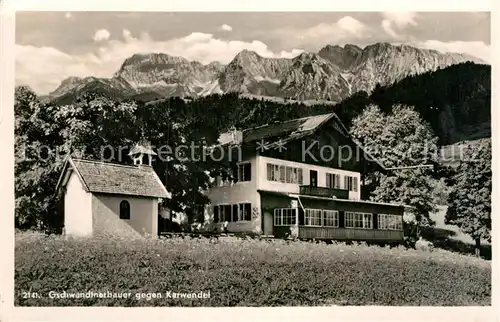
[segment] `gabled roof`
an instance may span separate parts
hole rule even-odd
[[[349,132],[345,126],[335,113],[325,114],[307,117],[281,122],[272,123],[257,127],[243,130],[242,133],[242,144],[247,144],[259,141],[264,144],[261,148],[270,149],[274,148],[279,145],[311,135],[329,121],[334,120],[334,124],[337,130],[350,140],[356,146],[363,152],[369,162],[373,162],[386,171],[386,167],[377,159],[367,152],[361,144],[350,136]],[[224,145],[229,145],[232,143],[225,143]]]
[[[305,136],[312,133],[322,125],[334,117],[336,116],[333,112],[329,114],[326,114],[296,119],[283,122],[269,124],[249,129],[243,130],[243,143],[248,143],[256,141],[272,139],[272,140],[287,139]]]
[[[69,157],[66,161],[58,183],[56,187],[57,191],[68,182],[70,171],[75,171],[82,184],[87,192],[96,193],[124,195],[148,197],[166,198],[170,198],[170,195],[162,183],[160,179],[152,167],[144,165],[138,166],[131,166],[92,160],[76,159]]]

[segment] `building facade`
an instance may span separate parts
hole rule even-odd
[[[229,232],[251,233],[279,237],[289,236],[305,239],[359,240],[381,242],[398,242],[403,240],[403,205],[377,203],[361,199],[363,173],[371,167],[384,168],[381,164],[372,158],[357,144],[350,138],[347,131],[335,114],[322,115],[262,126],[257,128],[245,130],[236,136],[240,138],[238,142],[227,142],[223,144],[228,158],[234,160],[231,170],[218,176],[213,187],[207,192],[211,202],[207,209],[208,217],[216,226]]]

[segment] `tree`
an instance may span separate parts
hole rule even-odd
[[[39,167],[39,161],[47,156],[47,150],[44,144],[46,140],[55,139],[50,135],[51,129],[51,125],[43,121],[52,111],[48,109],[44,109],[35,93],[29,88],[24,86],[16,87],[15,94],[15,103],[14,107],[15,115],[15,165],[14,169],[15,175],[15,225],[19,228],[40,228],[42,225],[43,214],[47,212],[50,207],[48,200],[50,197],[50,193],[42,190],[40,187],[50,180],[45,169]]]
[[[177,98],[171,98],[155,104],[140,104],[136,112],[137,119],[144,131],[144,137],[157,149],[158,156],[153,164],[154,168],[167,188],[172,194],[172,200],[166,200],[164,204],[174,213],[182,213],[186,215],[189,222],[199,219],[203,213],[204,206],[210,201],[203,192],[209,188],[211,173],[221,165],[214,162],[209,156],[205,155],[207,147],[215,144],[218,140],[220,131],[230,122],[226,119],[230,114],[216,109],[226,107],[216,103],[220,100],[214,96],[201,101],[195,100],[186,103],[182,100]]]
[[[104,158],[103,148],[108,147],[111,155],[109,159],[114,161],[118,156],[117,150],[122,146],[129,144],[128,138],[134,139],[135,128],[122,125],[134,123],[135,103],[125,102],[120,103],[94,95],[85,95],[71,105],[59,106],[41,103],[32,91],[24,87],[18,87],[15,93],[15,108],[16,112],[15,133],[16,140],[15,177],[15,198],[16,210],[15,223],[17,228],[48,228],[50,222],[57,217],[57,195],[55,189],[66,155],[76,153],[81,157],[87,157],[97,159]]]
[[[491,162],[492,158],[491,139],[482,139],[473,144],[469,144],[466,148],[465,158],[461,160],[454,177],[455,185],[453,186],[448,199],[449,205],[445,219],[445,223],[456,225],[465,233],[471,236],[475,241],[476,253],[479,257],[481,239],[491,241],[491,207],[492,175]]]
[[[385,114],[375,105],[369,105],[363,113],[354,119],[350,131],[354,138],[361,143],[370,154],[377,159],[387,168],[415,166],[427,164],[435,159],[437,138],[433,134],[428,124],[422,120],[418,113],[412,107],[397,105],[393,106],[391,113]],[[399,203],[409,206],[408,212],[414,216],[416,222],[420,225],[432,225],[430,218],[430,213],[435,210],[433,173],[433,169],[427,168],[412,168],[406,169],[393,170],[385,172],[376,171],[366,174],[367,192],[373,201]]]

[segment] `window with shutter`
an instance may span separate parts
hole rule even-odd
[[[280,171],[280,175],[279,179],[280,177],[280,182],[286,182],[286,170],[285,166],[281,166],[279,167]]]
[[[334,187],[338,189],[340,189],[340,174],[336,174],[335,177],[335,183]]]
[[[332,174],[328,173],[326,173],[326,187],[329,188],[333,188],[333,180],[334,176]]]

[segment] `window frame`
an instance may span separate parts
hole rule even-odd
[[[327,172],[326,175],[326,187],[332,189],[335,183],[335,175]]]
[[[304,226],[313,227],[322,227],[323,219],[323,209],[305,208],[304,217]]]
[[[289,227],[297,225],[297,208],[275,208],[274,211],[273,222],[274,226],[283,227]],[[286,218],[290,219],[290,223],[284,223],[284,218]]]
[[[371,213],[357,212],[346,211],[345,213],[344,211],[344,227],[350,229],[373,229],[373,214]],[[348,226],[348,215],[352,215],[351,214],[353,215],[353,221],[352,221],[354,226]],[[365,216],[368,215],[370,219],[366,222],[369,222],[369,227],[365,227]],[[360,222],[362,225],[362,227],[357,227],[356,224]],[[361,215],[361,219],[357,218],[356,219],[357,215]]]
[[[268,162],[266,166],[267,171],[266,178],[267,176],[267,181],[283,183],[292,184],[296,184],[303,185],[303,172],[302,168],[293,166],[275,164],[275,163]]]
[[[359,181],[357,176],[353,176],[348,175],[344,176],[344,189],[350,191],[354,192],[358,192],[358,181]]]
[[[240,203],[229,204],[227,203],[214,205],[212,209],[213,213],[213,217],[214,223],[233,222],[233,223],[244,222],[248,222],[252,221],[252,207],[250,202],[242,202]],[[229,212],[225,211],[229,209]],[[231,220],[226,220],[228,218]],[[236,218],[238,220],[233,220]],[[247,208],[245,211],[245,207]]]
[[[333,210],[323,209],[323,215],[322,226],[324,227],[339,228],[340,217],[339,212],[338,210]],[[329,214],[334,214],[333,219],[333,221],[334,225],[327,225],[326,222],[327,218],[326,214],[328,213]]]
[[[378,214],[377,217],[377,222],[378,226],[377,228],[381,230],[392,230],[399,231],[403,230],[403,220],[402,216],[398,215],[390,214]],[[385,225],[381,225],[382,221],[380,219],[385,218]],[[395,224],[396,225],[392,226],[396,228],[391,228],[391,224]],[[396,219],[392,222],[391,223],[391,218]],[[384,226],[386,227],[381,227]]]
[[[237,164],[237,182],[251,182],[252,180],[252,167],[251,162],[247,161],[246,162],[242,162]],[[245,170],[246,167],[248,167],[249,177],[247,181],[246,177],[246,173],[247,174]]]
[[[326,175],[326,186],[327,188],[336,189],[340,189],[340,174],[336,173],[327,172]]]
[[[237,203],[238,209],[238,222],[249,222],[252,220],[251,216],[251,212],[252,206],[251,208],[251,203],[247,202]],[[249,207],[248,211],[244,208]],[[248,216],[248,219],[245,218]]]
[[[335,182],[334,180],[335,185],[334,188],[339,189],[340,189],[341,175],[339,174],[335,174]]]

